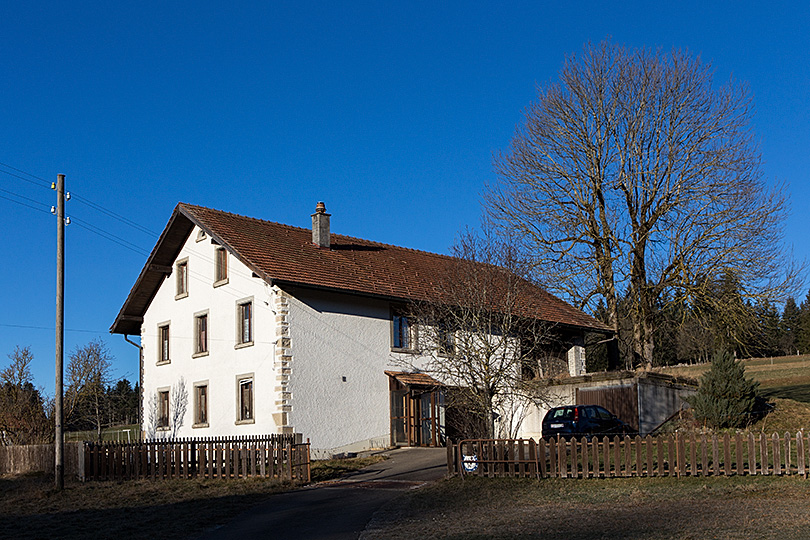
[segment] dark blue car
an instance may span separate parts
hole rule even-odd
[[[633,434],[632,428],[606,409],[596,405],[579,405],[552,408],[545,416],[542,425],[542,435],[545,440],[559,436],[566,438],[576,438],[609,435],[607,436]]]

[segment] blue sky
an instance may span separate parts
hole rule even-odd
[[[718,83],[732,77],[749,83],[757,110],[754,128],[760,141],[767,179],[787,182],[794,213],[786,225],[786,239],[800,259],[810,255],[806,223],[810,161],[810,2],[672,2],[658,8],[647,2],[535,2],[504,5],[470,2],[370,3],[299,2],[224,3],[198,2],[111,2],[5,2],[0,13],[0,162],[43,179],[37,180],[0,165],[0,198],[0,212],[5,252],[0,269],[0,368],[16,345],[30,346],[35,356],[33,370],[37,384],[54,391],[55,218],[46,210],[55,203],[55,193],[42,186],[64,172],[72,198],[66,209],[75,222],[67,228],[66,299],[66,351],[100,336],[115,356],[115,375],[137,380],[137,349],[107,332],[177,201],[183,201],[304,227],[318,200],[326,201],[334,232],[431,251],[446,252],[460,228],[479,223],[481,191],[492,174],[492,153],[506,146],[538,86],[554,80],[565,56],[607,37],[629,47],[683,48],[714,63]],[[88,205],[88,201],[152,232],[145,233]],[[98,235],[81,225],[137,246],[131,250]]]

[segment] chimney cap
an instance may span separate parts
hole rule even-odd
[[[323,202],[317,202],[315,212],[317,214],[325,214],[326,212],[325,203]]]

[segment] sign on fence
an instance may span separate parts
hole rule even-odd
[[[726,433],[722,435],[680,434],[640,437],[607,437],[597,438],[536,440],[530,439],[468,439],[453,443],[448,440],[448,471],[450,475],[471,475],[491,477],[579,478],[614,477],[771,475],[798,475],[807,478],[809,437],[801,431],[795,435]]]

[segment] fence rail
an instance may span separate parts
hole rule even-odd
[[[302,442],[300,434],[257,437],[222,437],[143,441],[135,443],[83,443],[81,461],[84,465],[80,479],[85,480],[118,480],[189,478],[217,478],[222,479],[260,477],[292,482],[308,483],[311,479],[310,441]]]
[[[468,439],[453,443],[448,440],[447,457],[449,474],[463,476],[559,478],[634,477],[674,476],[797,475],[806,478],[810,467],[807,453],[810,448],[810,436],[800,432],[794,435],[726,433],[722,435],[682,434],[640,437],[607,437],[577,440],[553,439],[547,441],[530,439]]]

